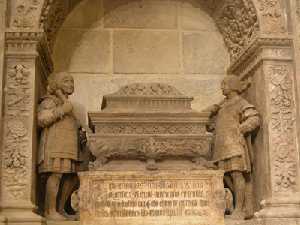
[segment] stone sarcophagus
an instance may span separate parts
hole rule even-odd
[[[150,160],[162,161],[166,159],[184,159],[204,163],[210,156],[211,133],[206,132],[206,126],[208,122],[208,114],[194,111],[191,107],[191,102],[193,98],[185,96],[173,87],[165,84],[158,83],[142,84],[138,83],[121,88],[118,92],[104,96],[101,112],[89,112],[89,124],[94,133],[89,136],[90,147],[92,152],[97,159],[93,164],[96,168],[112,160],[124,159],[131,160]]]
[[[101,112],[89,113],[89,124],[93,131],[89,136],[89,146],[96,159],[90,166],[90,171],[80,173],[80,220],[82,225],[110,224],[130,225],[224,225],[224,202],[223,171],[215,170],[209,160],[210,156],[212,136],[205,130],[209,120],[207,114],[193,111],[191,107],[192,98],[184,96],[174,88],[168,85],[157,83],[149,84],[133,84],[122,88],[116,93],[104,96]]]

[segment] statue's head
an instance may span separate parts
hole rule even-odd
[[[61,90],[63,94],[67,95],[71,95],[74,91],[74,80],[72,76],[69,73],[65,72],[56,72],[58,73],[53,73],[49,76],[48,81],[48,85],[47,89],[49,94],[55,94],[56,91]]]
[[[237,76],[233,75],[227,75],[223,80],[221,84],[221,88],[224,95],[226,96],[232,92],[240,93],[242,89],[242,84],[240,80]]]

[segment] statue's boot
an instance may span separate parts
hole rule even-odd
[[[67,218],[65,219],[72,220],[77,220],[78,218],[78,216],[74,215],[69,215],[65,210],[65,206],[67,201],[71,196],[73,192],[79,188],[79,179],[77,175],[75,174],[71,174],[69,175],[65,175],[67,176],[63,183],[61,193],[60,199],[58,207],[59,212]]]
[[[243,211],[244,206],[245,202],[245,194],[246,188],[245,179],[242,173],[243,172],[235,171],[237,172],[232,172],[233,183],[235,199],[235,209],[231,216],[231,218],[240,219],[240,218],[243,219],[245,218],[245,215]]]
[[[68,214],[64,209],[63,212],[59,212],[65,217],[65,219],[72,221],[79,221],[80,217],[79,213],[77,211],[76,214],[72,215]]]
[[[46,190],[46,202],[45,217],[50,220],[66,220],[66,218],[57,212],[56,207],[58,191],[59,191],[59,187],[62,175],[53,173],[54,174],[51,174],[47,181]]]
[[[250,219],[254,217],[254,213],[253,198],[253,188],[251,180],[248,182],[246,182],[245,195],[245,219]]]
[[[244,220],[245,218],[245,213],[243,211],[239,210],[234,210],[232,214],[229,216],[225,216],[228,218],[236,220]]]
[[[46,218],[49,220],[62,221],[66,221],[67,219],[66,217],[55,211],[56,212],[52,211],[54,212],[50,212],[49,214],[46,214]]]

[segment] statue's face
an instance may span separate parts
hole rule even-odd
[[[221,87],[222,93],[225,97],[226,96],[232,92],[232,91],[229,84],[228,80],[223,80],[221,84]]]
[[[60,87],[63,93],[69,95],[73,94],[74,90],[74,81],[72,76],[67,76],[69,75],[62,77],[60,81]]]

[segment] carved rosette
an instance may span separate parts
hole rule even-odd
[[[273,150],[271,154],[271,160],[273,168],[273,185],[275,188],[274,192],[296,191],[297,167],[297,162],[296,129],[295,120],[296,122],[295,104],[294,100],[295,96],[293,82],[289,65],[279,64],[274,65],[267,65],[266,72],[269,82],[270,107],[271,115],[271,146]]]
[[[2,172],[4,179],[2,180],[4,192],[8,194],[11,199],[26,199],[27,195],[29,194],[26,188],[28,176],[30,168],[28,161],[31,157],[26,150],[29,148],[28,124],[27,123],[29,117],[31,96],[30,92],[31,87],[30,80],[30,71],[24,64],[16,64],[15,66],[11,67],[7,73],[6,81],[5,106],[5,118],[4,116],[5,123],[4,130],[3,151],[2,156],[3,160],[2,167]]]

